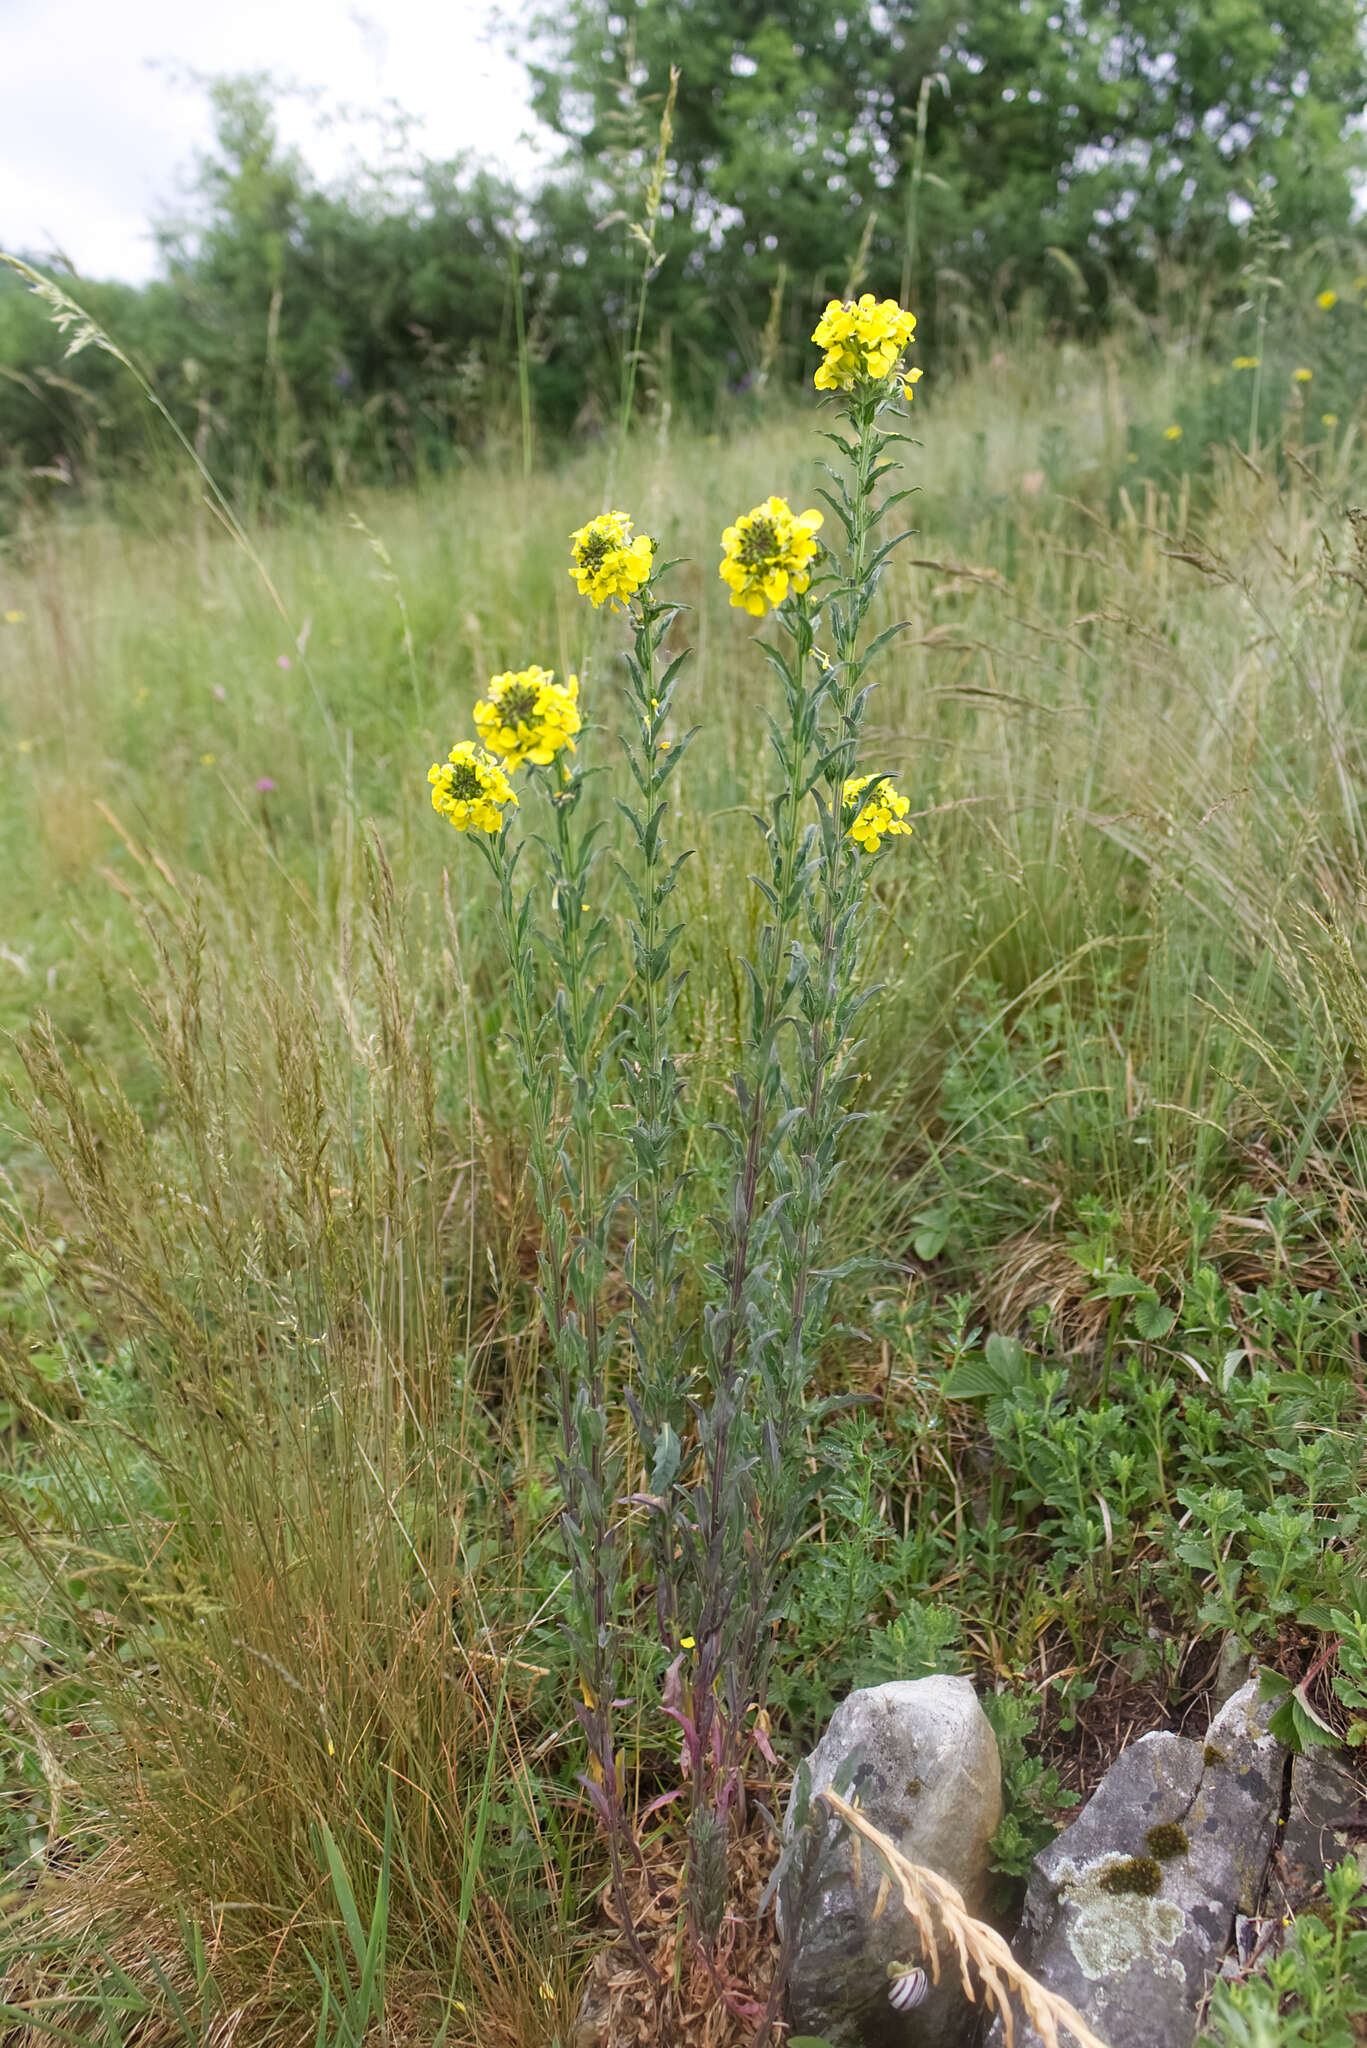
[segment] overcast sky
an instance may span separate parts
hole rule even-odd
[[[59,248],[84,274],[142,280],[156,268],[148,221],[175,206],[198,149],[211,138],[204,97],[185,74],[262,71],[322,92],[325,102],[372,108],[392,100],[421,121],[416,147],[441,158],[468,148],[517,172],[535,160],[522,66],[506,51],[507,31],[495,31],[490,0],[198,0],[0,0],[0,249],[38,253]],[[355,143],[301,99],[287,98],[280,110],[281,131],[324,177],[338,173]]]

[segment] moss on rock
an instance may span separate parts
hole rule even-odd
[[[1097,1880],[1102,1889],[1113,1896],[1153,1897],[1162,1887],[1162,1868],[1153,1856],[1128,1858],[1106,1870]]]

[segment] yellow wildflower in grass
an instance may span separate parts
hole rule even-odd
[[[1337,303],[1338,295],[1336,291],[1331,288],[1326,288],[1317,295],[1316,302],[1321,310],[1328,311]]]
[[[846,827],[846,835],[871,854],[878,852],[883,836],[910,836],[913,827],[904,822],[909,808],[909,800],[898,792],[888,778],[868,775],[846,779],[843,787],[843,801],[846,817],[853,811],[854,815]]]
[[[582,729],[578,703],[578,678],[572,675],[559,685],[551,673],[534,664],[523,671],[502,673],[490,679],[487,697],[475,703],[473,718],[482,746],[502,759],[509,774],[528,759],[537,765],[547,766],[564,747],[575,752],[574,736]]]
[[[915,316],[903,310],[894,300],[875,301],[872,294],[864,294],[856,301],[830,300],[811,338],[827,352],[813,379],[820,390],[848,390],[858,382],[880,380],[889,377],[912,337],[916,324]]]
[[[1321,415],[1321,423],[1327,428],[1332,428],[1337,426],[1339,422],[1339,417],[1335,412],[1329,411]]]
[[[1183,429],[1179,424],[1172,423],[1164,431],[1164,438],[1172,443],[1182,439]]]
[[[1314,373],[1311,368],[1302,366],[1292,370],[1292,381],[1298,384],[1305,384],[1311,381]]]
[[[570,573],[576,578],[580,594],[587,596],[596,608],[609,601],[616,610],[648,581],[651,573],[655,543],[645,535],[631,536],[632,521],[624,512],[614,511],[599,515],[571,535],[572,564]]]
[[[718,574],[732,588],[731,604],[759,618],[769,606],[778,606],[791,590],[799,595],[810,586],[809,568],[820,546],[815,537],[824,520],[821,512],[812,509],[795,516],[785,499],[774,496],[742,516],[722,534],[723,558]]]
[[[6,625],[19,625],[25,622],[25,613],[18,609],[7,609],[4,614],[4,621]]]
[[[460,741],[451,749],[447,762],[433,765],[429,771],[433,808],[459,831],[477,829],[493,835],[502,831],[505,807],[517,807],[518,799],[505,772],[497,760],[470,741]]]
[[[1237,371],[1244,371],[1258,368],[1260,359],[1255,356],[1240,356],[1233,359],[1232,367]]]

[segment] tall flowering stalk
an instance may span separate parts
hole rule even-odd
[[[900,412],[920,373],[901,366],[914,323],[898,306],[868,299],[828,306],[815,336],[826,352],[816,380],[843,408],[827,501],[841,532],[837,551],[823,549],[824,514],[771,495],[725,529],[721,574],[738,609],[777,620],[782,638],[763,647],[782,693],[769,727],[780,783],[758,819],[766,853],[756,883],[767,909],[752,959],[730,1117],[722,1126],[727,1186],[699,1333],[679,1330],[682,1080],[674,1031],[681,985],[672,899],[686,851],[668,845],[668,788],[692,734],[675,734],[672,704],[685,655],[667,647],[681,608],[660,595],[654,544],[620,510],[602,513],[571,536],[571,572],[583,596],[629,615],[625,752],[633,789],[617,803],[627,829],[619,873],[629,899],[629,969],[620,985],[605,971],[610,927],[598,900],[603,822],[582,823],[579,685],[535,666],[494,677],[473,713],[480,744],[462,740],[431,773],[434,806],[481,847],[496,876],[511,1028],[527,1101],[530,1177],[542,1227],[538,1290],[550,1338],[579,1717],[590,1754],[583,1785],[606,1828],[621,1921],[631,1935],[624,1860],[634,1844],[614,1728],[635,1507],[648,1513],[660,1636],[672,1653],[662,1702],[682,1730],[689,1785],[689,1906],[695,1932],[709,1945],[720,1930],[749,1745],[768,1751],[764,1702],[768,1654],[809,1483],[804,1477],[813,1367],[828,1331],[836,1272],[822,1262],[824,1221],[848,1126],[862,1007],[861,949],[871,864],[907,827],[908,804],[878,765],[860,770],[859,749],[876,656],[890,634],[868,638],[866,623],[893,539],[879,529],[903,493],[882,494]],[[515,884],[523,843],[507,830],[520,802],[508,777],[522,769],[549,804],[549,830],[537,836],[539,874],[522,894]],[[628,1487],[625,1433],[612,1425],[620,1393],[634,1428],[640,1485]],[[557,989],[551,1008],[538,998],[538,947]],[[611,1306],[610,1273],[621,1265],[627,1307]],[[696,1340],[702,1370],[686,1369]]]
[[[883,565],[896,539],[879,538],[880,524],[905,492],[879,495],[900,411],[919,374],[899,367],[915,323],[893,301],[828,305],[814,337],[827,351],[814,381],[841,401],[845,428],[830,435],[846,466],[828,471],[835,490],[824,494],[843,531],[843,549],[817,562],[820,513],[797,514],[774,496],[726,529],[721,570],[735,605],[759,616],[772,606],[787,644],[763,647],[782,688],[785,716],[769,722],[783,783],[761,820],[769,875],[756,879],[769,912],[748,970],[750,996],[729,1130],[730,1186],[703,1333],[711,1399],[698,1418],[702,1471],[681,1519],[697,1594],[694,1659],[675,1662],[668,1704],[686,1734],[693,1794],[690,1822],[690,1906],[702,1937],[715,1938],[725,1902],[727,1831],[744,1795],[744,1752],[763,1737],[766,1666],[786,1569],[807,1491],[801,1472],[804,1429],[813,1416],[809,1387],[838,1273],[820,1262],[823,1221],[850,1117],[859,1014],[871,997],[860,981],[860,945],[870,862],[887,838],[905,834],[908,805],[884,775],[855,774],[874,658],[896,628],[861,644]],[[818,646],[824,627],[834,654]]]
[[[629,723],[622,740],[635,795],[617,805],[629,828],[630,844],[620,871],[631,902],[632,983],[620,1014],[619,1060],[628,1113],[626,1199],[632,1230],[627,1254],[628,1324],[636,1381],[625,1390],[644,1464],[645,1505],[651,1515],[657,1612],[662,1639],[673,1642],[677,1626],[676,1549],[672,1513],[674,1486],[682,1458],[687,1411],[680,1362],[683,1348],[677,1323],[680,1264],[679,1198],[682,1190],[679,1103],[682,1087],[673,1029],[683,978],[673,964],[682,924],[673,918],[671,898],[688,852],[673,853],[667,838],[667,784],[677,772],[694,732],[671,733],[674,693],[688,650],[665,658],[664,642],[683,607],[660,598],[654,578],[629,600],[634,642],[626,658]]]
[[[558,685],[552,674],[535,666],[493,678],[473,717],[484,747],[460,741],[430,773],[433,807],[460,831],[473,831],[496,881],[500,938],[506,962],[509,1035],[518,1059],[526,1109],[529,1171],[542,1233],[538,1251],[539,1297],[548,1332],[560,1447],[556,1465],[563,1503],[560,1526],[567,1558],[570,1595],[565,1623],[577,1676],[575,1708],[588,1748],[588,1770],[580,1780],[606,1831],[619,1916],[634,1944],[624,1861],[634,1837],[625,1812],[625,1783],[614,1737],[614,1705],[619,1693],[622,1553],[615,1505],[621,1493],[622,1453],[610,1430],[609,1380],[614,1329],[603,1310],[610,1224],[617,1202],[601,1135],[610,1119],[611,1063],[603,1026],[612,1001],[601,974],[609,921],[592,903],[601,827],[578,824],[584,776],[571,760],[580,726],[577,677]],[[504,766],[528,765],[550,808],[550,832],[537,837],[542,879],[519,893],[516,874],[525,845],[507,829],[519,802]],[[555,1003],[546,1009],[538,987],[537,950],[544,952],[558,990]]]

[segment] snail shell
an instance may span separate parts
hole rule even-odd
[[[918,1967],[901,1972],[891,1983],[888,1994],[891,2005],[897,2012],[907,2012],[920,2005],[928,1992],[928,1980],[925,1972]]]

